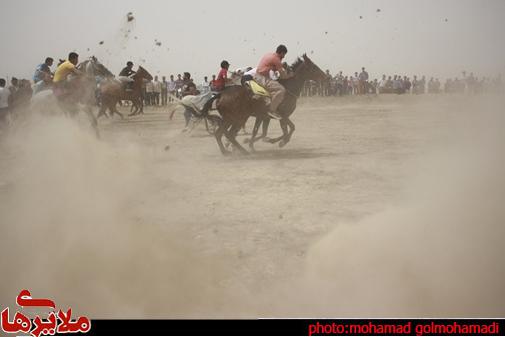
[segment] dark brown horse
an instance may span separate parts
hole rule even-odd
[[[97,118],[105,114],[106,109],[109,109],[111,116],[115,113],[123,118],[123,116],[116,108],[117,102],[120,100],[128,100],[132,102],[136,109],[132,114],[143,113],[143,108],[142,89],[144,80],[152,81],[153,77],[143,67],[139,66],[137,72],[132,76],[133,80],[133,85],[132,90],[125,90],[122,84],[117,81],[110,81],[101,85],[101,92],[102,104]]]
[[[254,142],[265,137],[267,132],[269,119],[268,112],[268,107],[263,99],[254,99],[248,88],[241,86],[232,86],[225,89],[219,97],[216,105],[219,113],[222,117],[222,121],[215,134],[216,139],[221,152],[225,155],[229,154],[222,142],[223,134],[229,140],[234,147],[244,154],[249,154],[236,140],[236,136],[238,132],[250,116],[256,116],[256,121],[252,136],[249,142],[250,148],[254,150]],[[280,125],[284,135],[269,141],[273,143],[278,142],[281,147],[288,143],[295,129],[295,125],[289,118],[296,108],[297,101],[306,80],[314,80],[318,81],[326,78],[325,73],[304,54],[302,58],[298,58],[290,68],[294,73],[293,77],[279,81],[286,88],[286,95],[278,110],[281,116]],[[261,137],[256,137],[259,127],[263,122],[263,133]]]

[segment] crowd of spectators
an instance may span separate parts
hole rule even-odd
[[[383,74],[380,80],[376,79],[371,80],[367,71],[363,67],[360,73],[356,72],[352,75],[344,75],[341,70],[334,77],[329,70],[326,71],[327,77],[326,81],[318,83],[311,81],[306,82],[302,92],[302,96],[338,96],[353,95],[376,94],[406,94],[467,93],[471,94],[488,93],[502,93],[504,88],[501,74],[497,74],[494,78],[486,77],[477,77],[472,73],[462,72],[462,78],[447,78],[442,86],[440,79],[431,77],[428,82],[425,76],[418,77],[416,74],[411,78],[405,75],[387,75]]]

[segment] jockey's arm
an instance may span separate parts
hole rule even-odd
[[[77,76],[84,75],[84,72],[81,71],[74,67],[71,71],[73,74]]]

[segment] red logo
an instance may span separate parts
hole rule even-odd
[[[46,319],[42,320],[38,314],[33,320],[19,312],[15,313],[13,321],[9,321],[9,307],[5,308],[1,313],[1,326],[3,331],[7,333],[20,333],[18,332],[29,333],[35,337],[42,335],[50,335],[81,332],[85,333],[89,331],[91,327],[90,320],[86,317],[80,317],[75,320],[71,320],[71,311],[70,307],[66,313],[60,310],[56,313],[56,307],[54,301],[47,299],[35,299],[31,297],[31,293],[27,290],[22,290],[16,299],[17,306],[23,307],[45,307],[53,309]]]

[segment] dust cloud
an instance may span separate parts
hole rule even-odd
[[[167,113],[147,111],[145,117],[124,122],[101,120],[103,140],[96,140],[84,121],[34,113],[2,138],[0,146],[1,281],[0,302],[13,305],[15,296],[26,287],[33,295],[54,299],[57,305],[94,318],[273,317],[504,316],[503,299],[505,294],[504,235],[505,166],[503,99],[466,97],[461,104],[451,99],[426,96],[422,99],[391,96],[361,101],[303,101],[297,112],[297,132],[289,148],[270,151],[270,144],[258,144],[259,152],[248,159],[221,157],[213,140],[203,135],[188,136],[164,151],[168,139],[182,129],[183,118],[168,125]]]
[[[300,279],[287,289],[285,284],[280,290],[286,299],[270,314],[284,316],[323,317],[502,317],[505,313],[503,302],[505,295],[505,268],[504,261],[505,211],[503,204],[505,197],[505,144],[503,98],[487,97],[486,99],[470,100],[471,104],[456,111],[443,111],[453,114],[449,126],[450,132],[444,136],[444,144],[429,148],[424,155],[414,159],[408,167],[409,173],[399,200],[384,210],[354,223],[340,223],[337,228],[311,247]]]
[[[186,234],[145,224],[136,217],[135,206],[143,203],[140,199],[149,187],[142,179],[143,163],[146,157],[138,146],[123,139],[119,149],[96,139],[84,120],[76,121],[57,115],[35,115],[25,120],[9,134],[2,145],[1,222],[0,235],[2,242],[0,247],[2,278],[0,290],[0,302],[12,305],[20,289],[29,289],[34,297],[53,298],[63,309],[71,307],[78,313],[104,317],[153,317],[168,311],[183,317],[194,316],[213,316],[209,306],[218,307],[224,299],[215,287],[217,275],[222,275],[225,257],[199,256]]]

